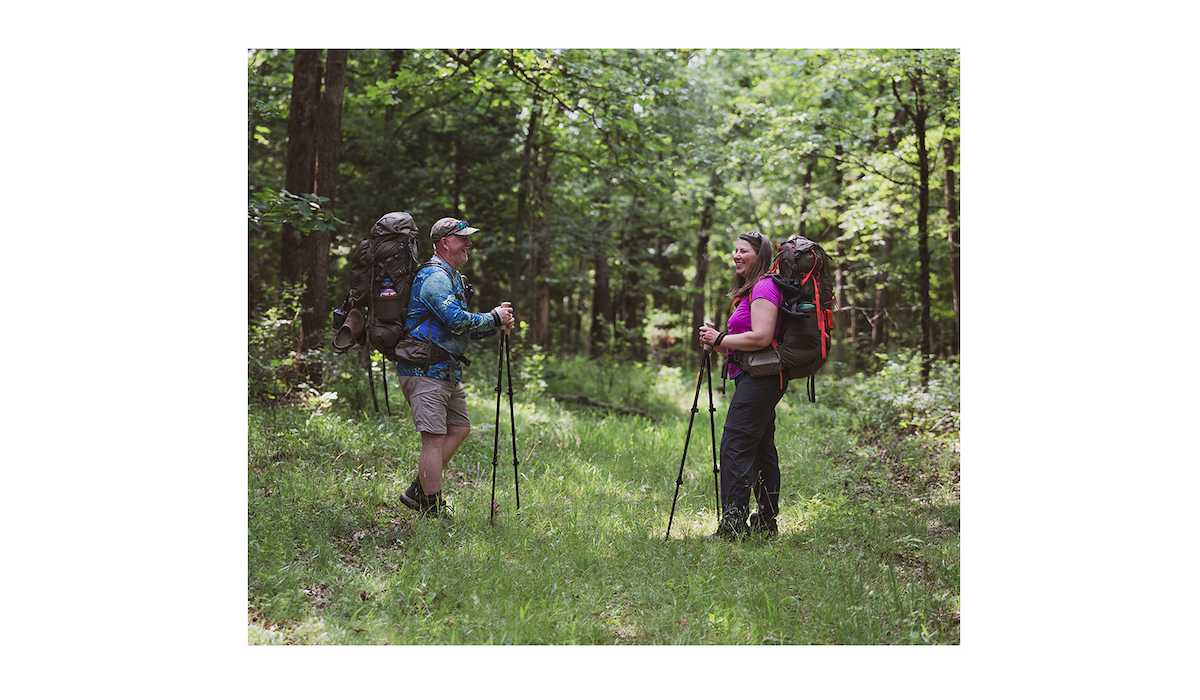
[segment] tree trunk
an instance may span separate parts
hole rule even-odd
[[[510,296],[515,304],[532,298],[528,293],[529,289],[520,283],[526,270],[532,268],[532,247],[528,251],[530,259],[521,254],[521,237],[523,233],[529,241],[531,234],[531,217],[530,213],[537,152],[536,144],[541,116],[541,105],[535,101],[530,114],[518,180],[514,237],[514,254]],[[527,281],[532,285],[532,280]]]
[[[897,82],[891,82],[893,94],[912,124],[916,143],[918,161],[917,166],[919,179],[918,192],[918,252],[919,258],[918,289],[920,308],[920,342],[921,364],[920,376],[922,385],[927,387],[931,363],[930,278],[930,258],[928,240],[929,179],[930,171],[926,139],[926,125],[928,114],[928,102],[925,85],[924,71],[919,65],[906,75],[914,90],[913,103],[911,107],[901,99]],[[921,55],[918,49],[915,55]],[[897,118],[901,110],[897,110]]]
[[[928,236],[929,190],[930,166],[926,140],[927,103],[922,72],[918,71],[913,79],[917,97],[913,117],[918,159],[919,179],[918,212],[919,290],[921,310],[921,352],[922,358],[920,374],[922,385],[927,387],[932,363],[931,338],[930,254]]]
[[[871,349],[872,355],[881,348],[887,347],[888,335],[887,323],[888,287],[889,276],[885,265],[879,265],[879,271],[875,276],[875,289],[873,314],[870,320],[871,326]],[[890,260],[894,244],[894,234],[890,232],[886,235],[880,258],[884,263]]]
[[[952,139],[943,139],[942,144],[945,168],[945,184],[944,189],[947,218],[949,226],[948,237],[953,294],[952,298],[955,317],[955,330],[952,341],[952,354],[959,355],[961,326],[960,311],[960,299],[959,252],[960,239],[959,206],[955,167],[956,155],[956,146]]]
[[[857,328],[857,315],[852,307],[852,299],[847,292],[850,276],[847,268],[845,243],[841,240],[836,225],[846,207],[844,196],[839,198],[834,217],[834,264],[835,308],[842,310],[850,309],[848,313],[843,312],[836,314],[833,338],[833,359],[848,365],[852,370],[857,368],[854,332]],[[844,194],[844,174],[839,164],[845,148],[839,144],[835,146],[834,173],[834,187],[836,192]]]
[[[601,250],[596,253],[594,262],[595,280],[593,293],[592,314],[590,336],[590,344],[593,350],[593,356],[604,349],[615,325],[615,319],[609,286],[609,276],[608,257],[605,251]]]
[[[293,194],[304,194],[313,192],[314,154],[314,133],[320,88],[320,50],[296,49],[294,59],[293,80],[288,119],[288,137],[285,188]],[[305,271],[302,256],[302,234],[287,223],[282,227],[280,254],[280,281],[292,283],[300,282]]]
[[[886,272],[877,273],[876,282],[876,289],[873,313],[871,319],[871,349],[872,355],[887,344],[887,330],[886,325],[887,313],[886,309],[887,301]]]
[[[535,221],[534,235],[535,243],[533,258],[535,262],[534,277],[536,281],[535,287],[536,311],[534,322],[534,332],[535,342],[548,354],[551,350],[550,297],[550,286],[548,278],[550,264],[549,257],[549,247],[545,230],[545,216],[539,216]]]
[[[547,355],[551,352],[552,336],[550,309],[550,287],[549,278],[551,270],[551,244],[548,229],[547,214],[552,206],[553,188],[553,150],[548,142],[551,137],[547,136],[547,143],[538,142],[536,168],[538,177],[535,181],[535,207],[531,229],[533,271],[531,277],[535,285],[536,312],[534,324],[534,335],[537,343]]]
[[[336,208],[337,172],[340,159],[341,131],[341,115],[344,93],[348,51],[330,49],[327,57],[318,120],[315,174],[315,194],[330,200],[322,206],[331,212]],[[302,299],[303,307],[313,310],[302,315],[306,348],[323,345],[329,310],[328,287],[330,232],[326,230],[317,230],[306,236],[302,247],[308,284]]]
[[[799,217],[799,228],[798,233],[802,236],[808,237],[806,233],[806,222],[804,214],[808,211],[809,194],[815,169],[817,165],[817,156],[811,156],[808,161],[801,189]]]
[[[639,361],[645,360],[646,344],[640,332],[646,304],[644,288],[640,283],[643,273],[642,246],[645,236],[645,230],[637,214],[642,204],[638,195],[634,195],[631,202],[629,213],[621,234],[622,267],[621,282],[618,304],[619,317],[623,323],[620,341],[625,350],[632,353],[633,357]]]
[[[656,277],[656,282],[651,289],[652,307],[657,310],[663,309],[666,305],[667,298],[666,293],[669,271],[664,251],[671,241],[665,235],[656,235],[654,241],[654,248],[653,261]]]
[[[699,235],[695,252],[695,275],[692,281],[693,292],[692,309],[692,331],[699,329],[705,322],[705,293],[709,263],[708,245],[710,241],[714,215],[717,177],[713,176],[714,185],[705,199],[701,215]],[[701,348],[697,333],[690,333],[690,346],[693,351],[699,352]]]

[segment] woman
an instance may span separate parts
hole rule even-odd
[[[778,529],[777,522],[780,475],[778,454],[774,442],[775,407],[786,391],[789,380],[781,374],[753,378],[733,364],[729,364],[729,373],[735,384],[735,391],[729,408],[721,442],[721,495],[722,511],[719,526],[712,538],[737,539],[749,532],[774,536]],[[773,281],[766,275],[772,261],[773,248],[769,240],[757,231],[738,236],[734,250],[735,282],[727,296],[734,299],[725,334],[707,326],[700,329],[699,339],[706,352],[718,347],[729,356],[736,351],[753,352],[768,346],[778,337],[781,318],[778,310],[783,298]],[[759,510],[748,516],[751,491]]]

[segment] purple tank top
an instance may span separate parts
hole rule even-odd
[[[727,323],[727,334],[745,333],[752,329],[752,323],[750,307],[753,301],[760,298],[768,300],[778,308],[782,302],[782,295],[775,284],[770,278],[765,277],[754,284],[749,296],[738,301]],[[777,318],[775,331],[773,337],[777,340],[782,323],[783,317],[781,313]],[[729,365],[729,374],[731,378],[740,374],[740,370],[734,365]],[[727,355],[733,354],[734,350],[724,349]]]

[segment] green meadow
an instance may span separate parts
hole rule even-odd
[[[287,408],[250,407],[248,417],[248,643],[255,644],[957,644],[959,640],[959,480],[957,367],[938,364],[928,389],[920,390],[916,364],[888,360],[879,373],[838,379],[819,376],[817,403],[809,403],[797,381],[777,411],[777,441],[784,473],[778,538],[707,542],[717,520],[710,414],[719,439],[727,399],[716,375],[711,414],[706,383],[675,369],[576,360],[517,371],[514,401],[518,472],[515,479],[507,394],[501,394],[500,430],[496,430],[496,387],[480,381],[467,385],[474,430],[447,468],[445,491],[456,513],[450,522],[415,517],[398,499],[413,477],[420,442],[395,384],[379,411],[344,406],[362,399],[362,386],[342,386],[345,396]],[[613,406],[639,408],[647,415],[631,415],[554,399],[554,395],[585,395]],[[694,401],[698,404],[676,501],[676,487]],[[489,513],[495,472],[496,510]]]

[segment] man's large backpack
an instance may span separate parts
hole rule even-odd
[[[771,276],[783,297],[780,310],[784,317],[778,348],[781,362],[790,379],[809,377],[807,391],[810,402],[815,402],[815,374],[825,363],[831,348],[831,333],[834,323],[834,283],[832,266],[826,253],[816,242],[796,234],[780,245]]]
[[[335,317],[344,319],[332,344],[334,353],[344,353],[354,344],[369,343],[370,347],[380,351],[386,359],[396,361],[395,349],[407,333],[405,324],[412,282],[419,268],[417,238],[419,232],[410,214],[402,211],[384,214],[374,225],[368,238],[360,243],[351,260],[350,288],[342,307],[335,312]]]

